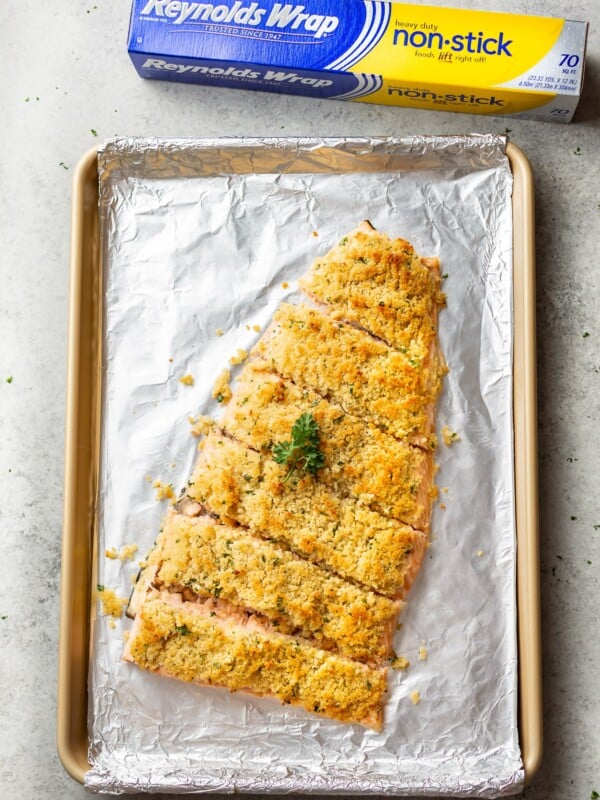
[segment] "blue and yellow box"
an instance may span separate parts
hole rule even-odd
[[[443,8],[373,0],[305,0],[301,3],[266,0],[222,0],[212,3],[183,0],[133,0],[128,49],[139,75],[147,78],[420,108],[570,122],[582,90],[588,23],[547,17]]]

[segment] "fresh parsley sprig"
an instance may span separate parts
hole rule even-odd
[[[312,413],[304,413],[295,421],[291,431],[291,440],[279,442],[273,445],[273,456],[276,463],[288,465],[288,471],[282,483],[286,483],[298,469],[313,475],[324,465],[324,456],[319,447],[319,427]]]

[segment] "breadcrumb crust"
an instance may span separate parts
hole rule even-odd
[[[135,661],[139,666],[187,681],[208,685],[223,686],[233,691],[244,690],[263,696],[276,696],[283,702],[302,706],[307,710],[346,722],[357,722],[380,730],[382,723],[382,703],[386,688],[386,670],[369,666],[317,648],[303,640],[280,634],[274,634],[260,626],[252,625],[251,620],[234,620],[229,616],[222,618],[216,605],[184,602],[174,594],[151,592],[141,607],[126,645],[125,659]]]
[[[386,659],[390,653],[392,633],[401,604],[360,588],[297,556],[288,550],[258,537],[242,528],[222,524],[209,517],[188,517],[174,512],[168,515],[150,560],[157,569],[154,585],[174,588],[185,593],[219,598],[264,615],[283,633],[293,633],[318,642],[322,648],[337,650],[353,659],[376,661]]]

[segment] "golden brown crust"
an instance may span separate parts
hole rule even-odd
[[[256,532],[283,543],[300,555],[343,576],[391,597],[403,596],[419,566],[427,541],[425,535],[397,521],[374,512],[359,500],[334,494],[315,477],[305,476],[284,483],[285,468],[256,452],[225,436],[211,433],[206,439],[188,489],[189,495],[225,521],[234,520]]]
[[[307,275],[301,279],[300,286],[310,297],[320,303],[326,304],[335,316],[360,325],[392,346],[402,349],[408,347],[417,339],[427,346],[435,340],[439,307],[444,305],[445,299],[440,287],[439,261],[434,258],[425,259],[418,256],[410,243],[402,239],[392,239],[363,223],[324,255],[316,259]]]
[[[168,514],[156,547],[148,560],[157,567],[153,585],[189,595],[212,596],[267,617],[278,631],[314,640],[321,648],[338,651],[351,658],[376,662],[389,658],[392,634],[402,604],[360,588],[297,556],[288,550],[252,534],[246,529],[223,524],[207,516],[194,518],[172,512]]]
[[[351,495],[385,516],[391,516],[424,532],[429,529],[433,479],[433,454],[399,441],[383,431],[344,411],[339,405],[329,402],[311,390],[299,387],[292,382],[266,371],[264,361],[256,359],[247,364],[237,382],[233,398],[219,423],[220,427],[241,442],[270,456],[273,444],[288,438],[293,424],[299,416],[309,410],[318,424],[320,448],[325,458],[325,464],[318,474],[318,480],[340,495]]]
[[[272,324],[255,347],[255,353],[262,357],[271,370],[334,401],[348,412],[408,442],[427,448],[435,447],[434,426],[435,406],[445,368],[435,341],[428,343],[414,341],[406,349],[406,353],[395,350],[364,332],[344,323],[334,321],[328,316],[305,305],[281,304],[274,316]]]
[[[137,616],[126,646],[124,658],[148,670],[198,684],[222,686],[234,691],[248,691],[260,696],[278,697],[282,702],[301,706],[309,711],[348,723],[356,723],[380,729],[383,717],[383,700],[386,690],[386,671],[317,648],[305,641],[271,631],[252,618],[247,619],[220,609],[212,600],[202,603],[182,602],[180,596],[150,591]]]

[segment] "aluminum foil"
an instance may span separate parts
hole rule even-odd
[[[189,140],[115,139],[99,151],[102,252],[105,285],[101,463],[98,505],[98,582],[127,597],[137,564],[103,557],[106,549],[136,542],[141,558],[156,538],[167,505],[155,499],[154,479],[173,484],[177,493],[186,483],[197,451],[187,418],[191,413],[219,413],[210,397],[214,380],[238,348],[251,349],[282,299],[297,300],[295,281],[313,261],[365,218],[387,234],[408,238],[422,255],[440,256],[448,303],[440,318],[440,340],[450,368],[439,405],[438,423],[459,434],[461,441],[438,450],[440,496],[434,512],[432,545],[408,602],[394,647],[412,663],[405,672],[390,671],[385,726],[381,733],[324,719],[271,700],[194,686],[150,674],[122,661],[123,637],[131,623],[123,617],[113,629],[106,615],[94,619],[89,689],[90,768],[85,786],[100,792],[280,792],[495,797],[520,792],[524,778],[518,742],[515,552],[512,419],[512,180],[503,137],[474,135],[442,137],[333,139]],[[186,373],[195,377],[192,387],[177,380]]]

